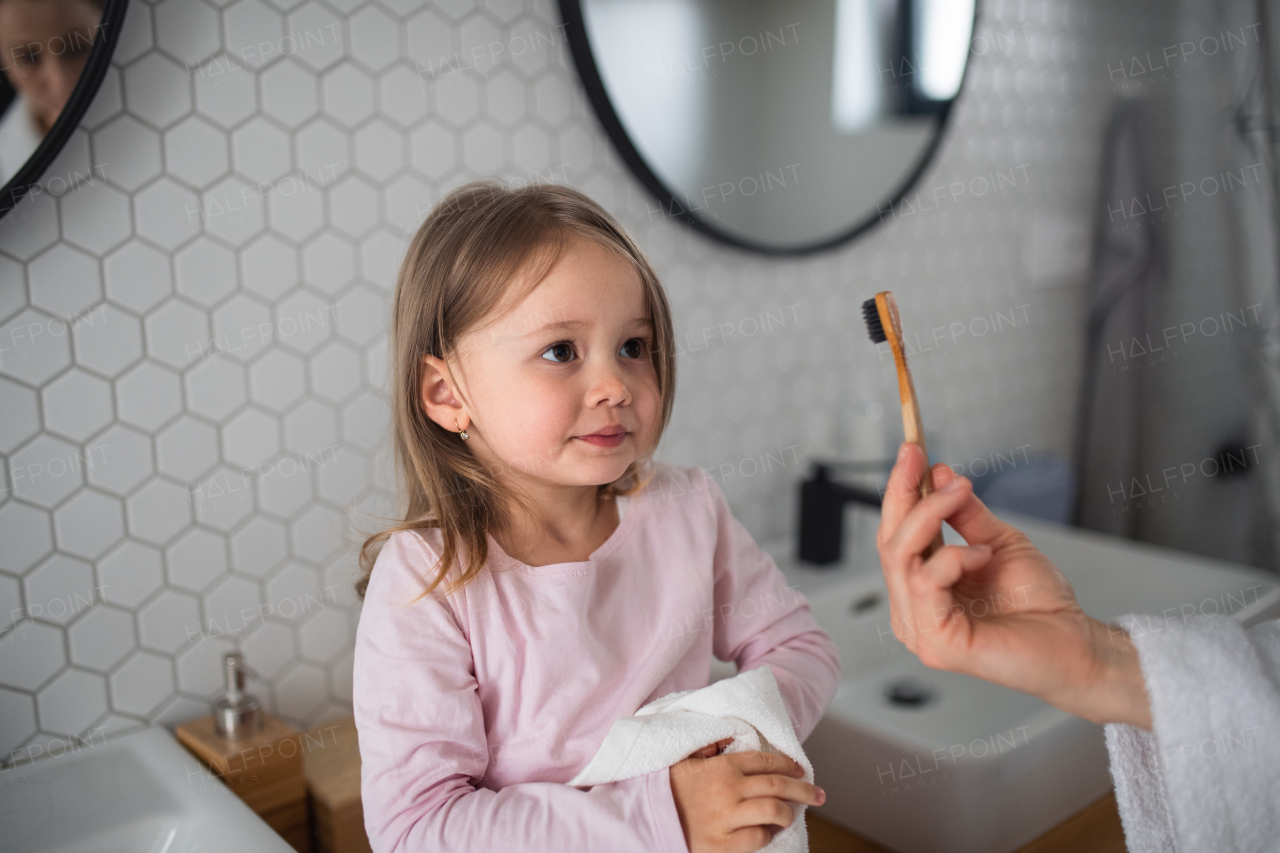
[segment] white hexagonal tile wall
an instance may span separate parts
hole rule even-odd
[[[4,411],[5,417],[0,420],[0,453],[8,454],[37,432],[39,428],[39,421],[35,392],[0,376],[0,410]]]
[[[161,178],[134,195],[134,220],[137,233],[165,249],[175,249],[198,232],[202,218],[201,200],[192,192],[168,178]]]
[[[265,111],[274,118],[290,127],[297,127],[315,115],[318,105],[317,81],[312,72],[306,70],[292,60],[285,60],[269,67],[259,77],[262,104]]]
[[[0,687],[0,718],[6,722],[0,733],[0,753],[10,755],[37,732],[34,701],[31,695]]]
[[[158,134],[131,116],[122,115],[105,124],[93,133],[93,148],[97,162],[103,164],[101,172],[110,182],[129,191],[137,190],[159,174],[161,170],[160,143]]]
[[[249,368],[250,397],[265,408],[278,413],[285,411],[306,392],[304,364],[300,358],[281,349],[272,349],[266,353]]]
[[[168,658],[146,652],[137,652],[110,676],[111,703],[115,709],[124,713],[148,716],[174,691],[173,664]]]
[[[258,584],[245,578],[232,575],[225,578],[219,582],[203,596],[205,626],[208,633],[237,634],[244,632],[253,624],[261,599],[261,591]]]
[[[137,319],[112,305],[104,303],[90,310],[71,323],[74,356],[77,364],[90,370],[111,378],[118,375],[142,357],[143,350],[141,326]]]
[[[295,250],[270,234],[264,234],[240,251],[241,280],[244,286],[268,300],[275,300],[297,285],[298,277],[297,254]]]
[[[265,621],[252,631],[240,641],[240,648],[248,665],[265,679],[274,679],[296,656],[293,630],[275,621]]]
[[[156,548],[126,539],[96,563],[100,595],[105,601],[133,609],[161,587],[164,581],[161,552]]]
[[[43,433],[15,453],[9,461],[9,491],[14,496],[48,509],[52,508],[83,485],[87,454],[83,456],[79,447],[63,440]]]
[[[184,67],[157,53],[151,53],[124,69],[125,106],[129,112],[158,129],[164,129],[191,110],[192,104],[188,77]]]
[[[203,188],[224,175],[229,170],[229,158],[225,136],[218,128],[200,116],[196,115],[184,119],[164,134],[165,160],[169,173],[194,186]]]
[[[254,477],[269,476],[273,466],[267,465],[252,469],[236,469],[226,466],[216,468],[202,480],[194,503],[197,521],[201,524],[225,533],[236,527],[254,511],[253,487]]]
[[[124,521],[120,500],[86,487],[53,512],[56,541],[60,550],[89,559],[97,558],[124,535]]]
[[[89,563],[61,554],[53,554],[23,578],[23,590],[26,603],[24,612],[28,617],[56,623],[65,626],[90,607],[97,597],[92,567]]]
[[[187,532],[164,551],[169,583],[194,592],[202,592],[228,571],[225,542],[222,536],[197,528]]]
[[[0,569],[20,574],[26,572],[48,553],[53,547],[52,527],[48,513],[16,501],[9,501],[0,506],[0,541],[6,542],[6,547],[0,550]]]
[[[223,11],[224,42],[227,50],[251,69],[257,69],[274,59],[281,50],[279,46],[283,35],[283,22],[278,12],[258,0],[238,0]]]
[[[129,612],[106,605],[99,605],[83,615],[68,631],[68,641],[72,663],[102,672],[108,671],[127,655],[135,646],[133,618]]]
[[[382,113],[402,127],[411,128],[427,114],[427,89],[422,78],[409,66],[400,64],[380,76],[379,81],[380,102]]]
[[[180,653],[175,660],[178,685],[182,691],[204,697],[211,697],[223,691],[224,679],[222,659],[224,654],[235,650],[234,644],[226,637],[205,633],[196,644]]]
[[[196,66],[214,54],[220,47],[217,12],[207,4],[198,0],[165,0],[154,7],[154,23],[157,43],[160,48],[188,66]]]
[[[320,289],[329,294],[335,294],[351,283],[355,275],[355,252],[348,241],[332,232],[325,232],[309,243],[302,251],[303,267],[303,274],[308,285]]]
[[[157,463],[161,472],[184,482],[193,483],[212,468],[218,462],[218,441],[217,430],[207,423],[190,415],[183,415],[156,436]]]
[[[126,510],[129,534],[157,545],[163,545],[191,523],[190,493],[182,487],[160,478],[154,478],[126,500]]]
[[[322,92],[324,109],[328,115],[349,128],[353,128],[371,115],[374,107],[374,86],[370,76],[351,65],[342,65],[322,77]]]
[[[309,361],[311,386],[316,394],[334,403],[340,403],[357,390],[361,382],[361,373],[360,354],[351,346],[341,341],[335,341],[321,348]]]
[[[86,730],[96,720],[107,712],[104,681],[103,676],[69,668],[39,692],[36,703],[40,728],[45,731],[63,735],[75,736]]]
[[[279,450],[279,427],[277,421],[269,415],[256,409],[247,409],[230,420],[222,430],[223,452],[226,460],[245,469],[261,465]]]
[[[336,415],[332,408],[314,400],[307,400],[284,418],[285,447],[295,454],[305,454],[319,458],[323,452],[331,455],[338,442],[338,431]]]
[[[106,292],[108,299],[136,312],[146,312],[156,305],[172,292],[172,280],[168,257],[153,247],[136,240],[128,243],[108,256],[103,263]]]
[[[204,359],[184,375],[188,408],[193,412],[215,421],[221,421],[245,403],[247,397],[243,367],[220,355]]]
[[[94,438],[82,458],[88,480],[91,484],[111,493],[123,496],[151,475],[153,470],[150,439],[144,434],[123,425],[116,424]]]
[[[263,117],[256,117],[234,131],[231,136],[233,163],[236,171],[258,183],[267,184],[279,179],[289,170],[291,163],[289,137],[284,131]]]
[[[77,368],[73,368],[46,386],[41,395],[45,428],[77,441],[83,441],[111,421],[113,417],[113,403],[110,383]]]
[[[183,247],[174,257],[176,288],[181,294],[197,304],[207,307],[215,305],[236,289],[235,255],[231,250],[205,237],[200,237]]]
[[[348,36],[350,40],[349,52],[354,58],[373,71],[379,71],[388,66],[398,58],[394,47],[398,42],[398,27],[395,21],[375,6],[369,5],[357,10],[348,20]]]
[[[143,362],[130,370],[115,383],[117,413],[121,420],[147,430],[154,430],[171,419],[181,410],[182,404],[181,386],[177,374],[152,362]]]
[[[375,119],[361,127],[354,135],[356,165],[366,175],[377,181],[385,181],[401,169],[405,163],[403,136],[386,123]]]
[[[95,178],[84,183],[60,199],[63,238],[86,250],[100,255],[118,246],[131,236],[129,199],[124,193]]]
[[[300,721],[309,720],[324,702],[327,697],[327,688],[323,671],[311,664],[298,663],[275,684],[277,712],[285,717]]]
[[[254,113],[258,106],[256,88],[253,75],[244,70],[240,58],[224,54],[214,57],[203,64],[195,80],[195,101],[197,111],[225,129],[233,127]]]
[[[304,559],[319,563],[342,546],[344,521],[342,516],[330,508],[319,506],[308,508],[290,527],[290,533],[292,553]]]
[[[5,654],[0,655],[0,684],[20,690],[33,691],[47,681],[65,665],[66,659],[63,631],[55,627],[25,618],[5,636]]]
[[[295,163],[302,172],[310,174],[339,176],[346,172],[350,165],[350,148],[346,134],[322,117],[309,123],[295,134]]]
[[[28,271],[32,305],[60,318],[70,320],[99,302],[103,296],[97,259],[83,251],[61,243],[51,248],[29,264]]]
[[[321,71],[333,65],[343,58],[345,45],[343,21],[321,3],[307,2],[288,15],[288,29],[300,46],[293,56],[314,71]]]
[[[0,332],[0,341],[4,341],[4,349],[0,351],[0,372],[29,384],[40,385],[63,370],[71,363],[70,338],[66,321],[28,308],[9,320]]]
[[[284,526],[279,522],[262,515],[257,515],[240,530],[230,537],[232,566],[237,571],[261,578],[270,572],[287,556],[286,533]]]
[[[333,302],[326,303],[311,293],[303,290],[296,290],[293,294],[279,301],[276,307],[276,338],[278,342],[290,349],[303,354],[314,352],[332,336],[339,307]]]
[[[140,643],[145,648],[172,654],[194,639],[201,637],[203,629],[200,620],[198,601],[194,596],[171,589],[166,589],[137,611],[137,620]]]

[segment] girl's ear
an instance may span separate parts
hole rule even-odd
[[[447,364],[439,358],[428,354],[422,357],[423,366],[420,390],[420,402],[427,416],[443,428],[451,432],[468,429],[469,415],[457,395],[452,374]]]

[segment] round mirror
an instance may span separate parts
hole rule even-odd
[[[10,210],[36,183],[78,125],[105,75],[127,6],[127,0],[0,0],[0,186],[0,216]]]
[[[596,113],[626,162],[655,197],[649,215],[679,219],[724,242],[768,254],[800,254],[827,248],[849,239],[887,216],[928,164],[964,78],[976,13],[974,0],[815,0],[799,3],[764,0],[560,0],[574,60]]]

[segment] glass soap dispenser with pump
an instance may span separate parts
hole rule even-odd
[[[299,732],[265,711],[257,698],[246,691],[246,676],[254,673],[246,664],[241,652],[227,652],[223,657],[224,692],[213,702],[211,714],[176,726],[175,733],[179,740],[201,763],[208,774],[206,781],[213,784],[225,784],[296,850],[309,853],[310,847],[307,812],[307,792],[303,764],[303,744]]]

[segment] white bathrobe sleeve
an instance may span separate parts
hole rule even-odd
[[[1153,732],[1119,723],[1104,727],[1118,803],[1129,853],[1198,853],[1202,851],[1229,853],[1280,849],[1280,620],[1265,622],[1247,630],[1227,616],[1155,617],[1129,615],[1115,621],[1133,635],[1151,704]]]

